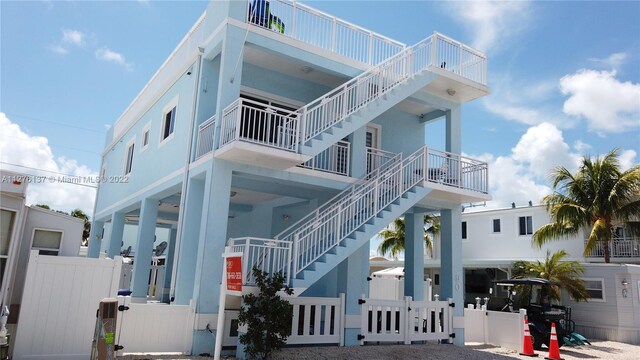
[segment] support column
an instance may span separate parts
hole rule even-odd
[[[109,247],[107,251],[107,257],[112,258],[112,259],[116,256],[120,255],[122,241],[125,222],[125,214],[121,212],[116,212],[112,214],[111,229],[109,239]]]
[[[198,246],[201,236],[201,220],[204,215],[203,210],[203,204],[208,198],[208,186],[205,193],[205,180],[197,179],[190,179],[185,196],[186,198],[184,209],[183,219],[183,225],[181,231],[181,239],[177,265],[176,278],[174,282],[174,297],[175,295],[174,303],[180,305],[188,305],[194,293],[193,291],[195,282],[196,262],[198,251]]]
[[[351,156],[350,161],[351,167],[351,171],[350,175],[355,178],[361,178],[366,175],[367,165],[366,142],[366,126],[364,126],[359,129],[353,132],[350,137],[351,139]]]
[[[360,315],[361,305],[357,303],[363,293],[368,297],[369,291],[367,278],[369,274],[369,253],[370,241],[367,241],[361,248],[357,250],[339,265],[338,292],[346,294],[345,309],[346,307],[346,325],[344,342],[346,346],[354,346],[359,345],[359,341],[357,337],[360,332]]]
[[[404,296],[410,296],[416,301],[420,301],[424,300],[424,249],[425,245],[424,234],[424,214],[420,213],[405,213],[405,262],[404,271],[405,275],[404,282]]]
[[[147,198],[142,201],[140,215],[133,268],[132,283],[131,287],[132,291],[132,302],[138,302],[145,303],[147,298],[149,277],[155,234],[159,200],[151,198]]]
[[[462,261],[461,216],[461,208],[457,207],[454,209],[445,209],[441,210],[441,277],[440,281],[441,287],[441,301],[451,297],[456,306],[452,309],[455,317],[463,317],[464,299],[463,293],[464,289],[464,273]],[[464,346],[464,328],[457,328],[453,330],[456,335],[454,341],[455,345]]]
[[[104,221],[99,221],[93,220],[90,234],[88,247],[87,254],[87,258],[97,258],[99,257],[104,227]]]
[[[218,307],[220,284],[222,279],[223,261],[222,257],[227,239],[227,233],[230,193],[232,176],[232,170],[225,161],[213,159],[213,168],[207,180],[207,185],[210,190],[208,194],[205,192],[206,199],[203,214],[206,220],[203,227],[205,232],[200,238],[196,268],[193,298],[197,300],[196,315],[200,320],[201,328],[194,329],[192,353],[197,354],[205,353],[214,354],[215,331],[211,332],[206,329],[207,322],[212,329],[216,326],[215,315],[224,310]]]
[[[173,267],[175,256],[175,249],[177,234],[177,230],[175,226],[173,226],[170,231],[169,242],[167,250],[167,254],[165,258],[165,275],[161,301],[165,303],[170,303],[170,288],[171,286]]]

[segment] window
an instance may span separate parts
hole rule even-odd
[[[144,128],[143,126],[142,134],[142,138],[141,152],[143,151],[148,147],[150,138],[150,126],[148,123]]]
[[[530,216],[522,216],[524,217],[519,217],[519,235],[531,235],[533,232],[532,217]]]
[[[583,279],[585,287],[589,296],[589,301],[605,301],[604,286],[604,279]]]
[[[467,222],[462,222],[462,239],[467,239]]]
[[[124,174],[126,175],[130,173],[132,169],[133,160],[135,143],[133,141],[128,147],[126,160],[125,165],[125,170]]]
[[[176,111],[176,106],[173,106],[169,111],[165,113],[162,128],[162,136],[161,141],[165,140],[166,139],[171,135],[172,135],[174,131]]]
[[[501,224],[500,219],[493,219],[493,233],[500,233],[501,231]]]
[[[11,211],[5,210],[0,210],[0,289],[2,289],[3,282],[3,278],[5,273],[5,269],[8,261],[9,249],[12,236],[13,232],[13,229],[16,213]]]
[[[62,231],[45,230],[35,229],[34,232],[32,244],[32,249],[39,250],[39,255],[58,255],[62,238]]]

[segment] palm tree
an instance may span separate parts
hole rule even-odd
[[[565,288],[575,301],[587,300],[589,295],[584,285],[584,281],[578,277],[584,273],[584,269],[578,261],[562,261],[569,254],[565,251],[561,250],[552,254],[548,251],[544,262],[539,262],[517,261],[513,263],[513,269],[512,278],[519,278],[536,277],[546,279],[552,282],[560,284],[560,287],[554,286],[550,288],[550,294],[542,294],[552,300],[561,301],[560,288]],[[530,294],[526,293],[531,289],[525,286],[517,290],[522,293],[521,299],[525,299],[529,298]]]
[[[388,252],[393,257],[397,257],[405,248],[405,219],[401,217],[394,220],[389,227],[382,230],[379,234],[383,239],[378,248],[378,252],[384,257]],[[424,223],[429,225],[424,230],[425,245],[429,254],[432,254],[433,248],[433,243],[432,236],[440,232],[440,217],[434,215],[426,214],[424,217]]]
[[[88,239],[90,235],[91,227],[91,223],[88,216],[83,210],[79,209],[76,209],[72,211],[70,215],[77,218],[81,219],[84,221],[82,238],[81,243],[84,246],[88,245]]]
[[[589,234],[585,247],[584,254],[588,256],[597,245],[603,245],[605,263],[610,263],[610,243],[614,229],[622,225],[631,235],[640,235],[640,168],[639,164],[626,171],[621,171],[618,159],[618,150],[614,149],[602,158],[583,158],[576,175],[563,167],[556,168],[552,174],[554,193],[544,197],[543,202],[550,213],[552,222],[541,227],[532,236],[533,243],[540,247],[549,240],[555,240],[572,235],[577,235],[580,229],[586,229]]]

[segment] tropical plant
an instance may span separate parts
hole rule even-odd
[[[561,301],[561,288],[565,288],[574,300],[579,301],[588,299],[589,295],[584,285],[584,281],[578,277],[584,273],[584,269],[578,261],[562,261],[569,254],[565,251],[561,250],[552,254],[547,250],[545,262],[537,261],[533,262],[523,261],[515,261],[512,266],[513,270],[512,275],[513,278],[523,278],[534,277],[546,279],[561,286],[542,287],[543,292],[549,289],[550,293],[541,295],[551,300]],[[521,295],[520,299],[528,299],[530,295],[528,292],[532,287],[521,286],[515,290]]]
[[[598,157],[594,160],[588,157],[583,158],[575,175],[563,167],[555,168],[551,175],[554,192],[544,197],[543,202],[550,214],[552,222],[541,227],[532,236],[533,243],[540,247],[549,240],[555,240],[577,234],[584,228],[588,234],[584,254],[588,255],[599,245],[603,247],[605,263],[610,263],[610,244],[615,228],[621,226],[629,233],[636,236],[640,234],[640,166],[637,165],[625,171],[621,171],[618,159],[618,150],[614,149],[603,157]]]
[[[257,268],[253,267],[252,272],[259,290],[258,294],[249,293],[242,296],[243,304],[239,313],[238,320],[240,325],[247,325],[247,333],[240,335],[240,341],[245,347],[245,352],[249,359],[266,359],[272,352],[281,348],[286,342],[287,337],[291,334],[291,329],[293,313],[293,308],[289,302],[277,295],[281,291],[289,295],[293,294],[293,289],[286,285],[284,276],[280,273],[276,273],[271,276]]]
[[[397,257],[405,248],[405,219],[401,217],[394,220],[390,225],[390,226],[382,230],[379,234],[383,239],[378,248],[378,252],[384,257],[388,252],[393,257]],[[440,232],[440,220],[439,216],[427,214],[424,217],[424,221],[425,225],[424,232],[425,246],[429,254],[432,254],[433,248],[433,236]]]
[[[83,247],[88,245],[88,240],[90,235],[91,227],[91,222],[89,221],[89,217],[83,210],[79,209],[76,209],[72,211],[70,215],[77,218],[81,219],[84,221],[82,238],[82,243]]]

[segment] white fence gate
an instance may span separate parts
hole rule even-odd
[[[483,307],[479,309],[468,308],[464,309],[464,316],[465,338],[465,342],[478,342],[486,344],[491,344],[517,351],[523,350],[523,338],[524,320],[526,316],[526,310],[522,309],[517,313],[493,311],[488,311]]]
[[[451,298],[446,301],[412,301],[410,296],[402,300],[388,300],[364,298],[360,300],[361,308],[361,332],[359,336],[362,346],[367,342],[401,342],[408,344],[414,341],[439,340],[448,340],[452,339],[453,312],[450,310],[453,304]]]
[[[98,305],[103,298],[115,297],[118,289],[122,259],[118,257],[112,260],[104,259],[77,258],[39,255],[37,251],[31,251],[29,260],[13,353],[13,359],[19,360],[26,359],[87,359],[90,355]]]
[[[130,297],[118,296],[119,304],[125,306],[126,311],[118,311],[118,330],[116,336],[116,343],[124,348],[116,354],[147,352],[170,353],[179,353],[188,354],[191,350],[195,311],[193,303],[189,305],[172,305],[160,303],[130,303]]]

